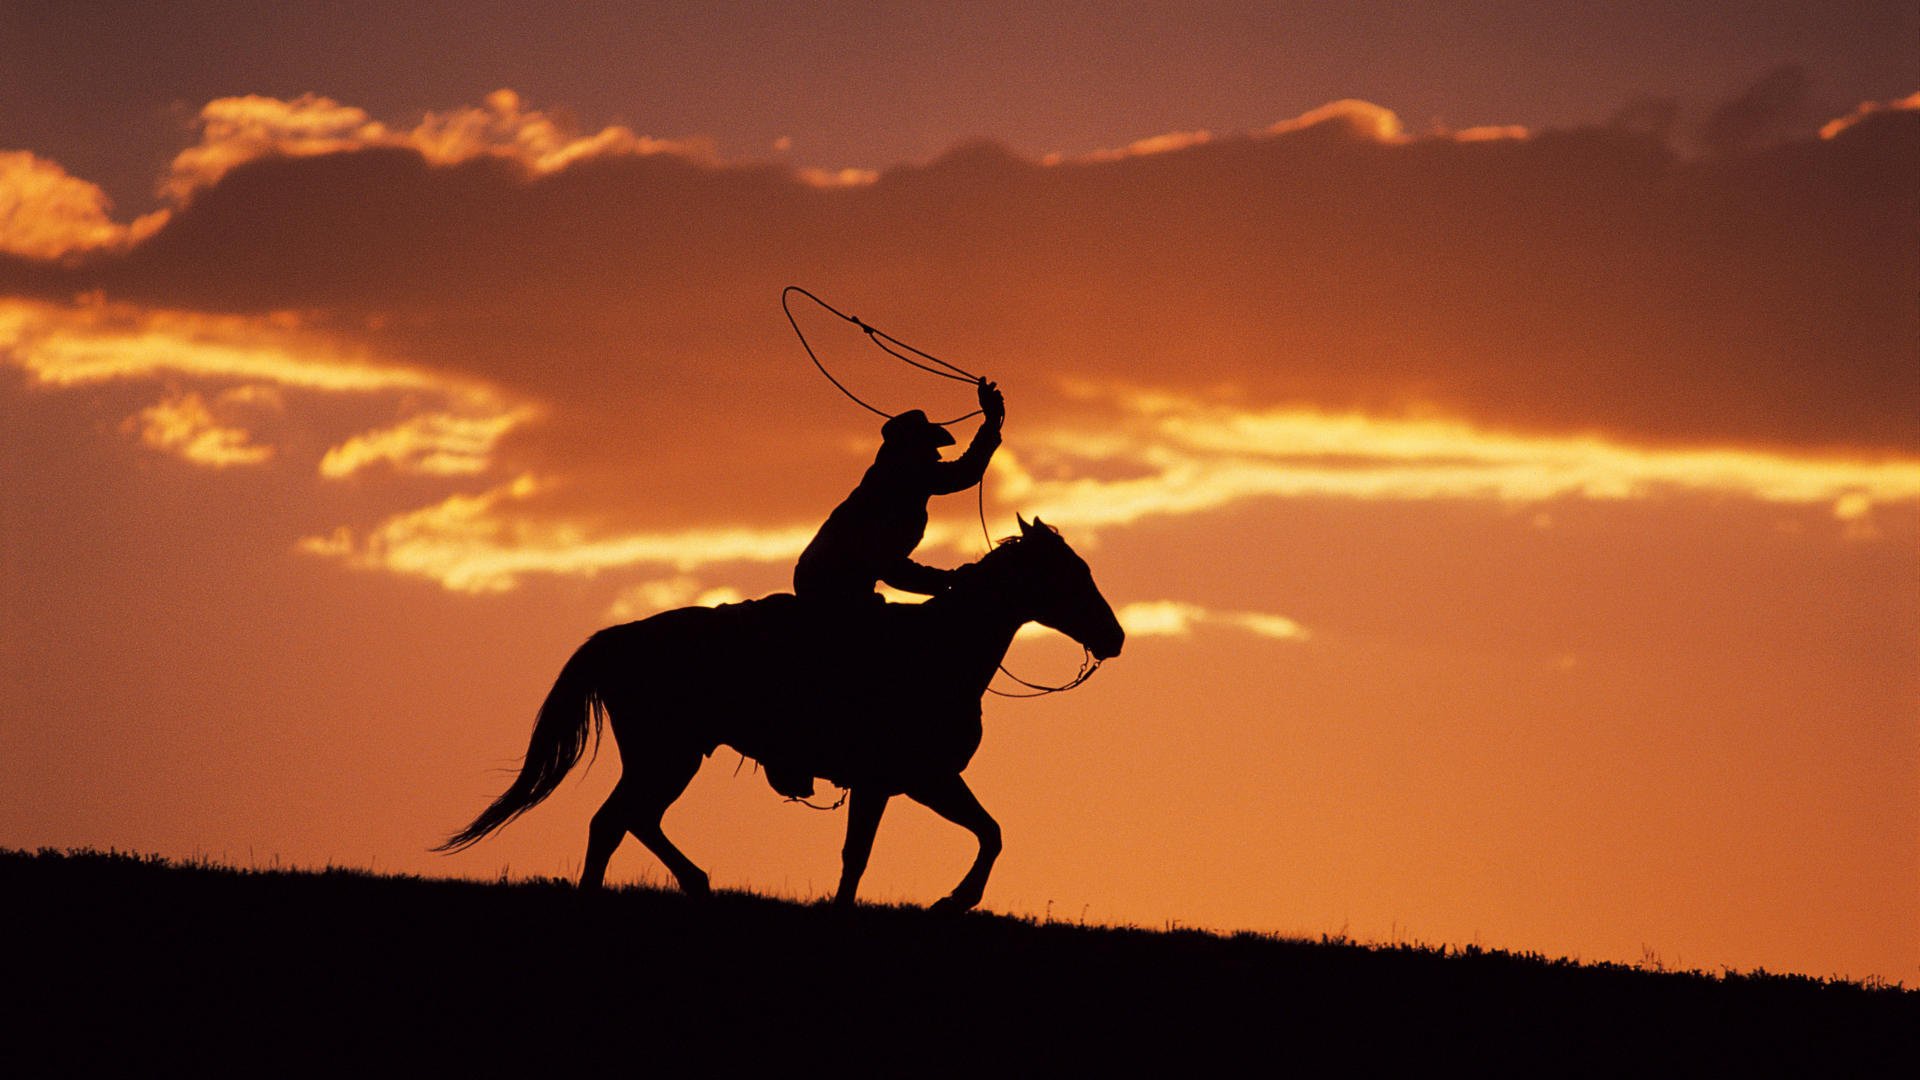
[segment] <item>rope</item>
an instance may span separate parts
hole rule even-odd
[[[876,347],[908,365],[938,377],[977,385],[984,382],[983,378],[869,325],[858,317],[841,311],[803,287],[788,284],[781,293],[781,307],[810,360],[825,378],[846,397],[868,411],[887,419],[895,416],[860,398],[830,372],[811,347],[790,306],[789,295],[798,293],[829,313],[858,327]],[[1002,664],[998,665],[999,672],[1032,692],[1002,691],[989,685],[986,690],[998,696],[1012,698],[1035,698],[1074,689],[1091,677],[1101,664],[1083,644],[1083,657],[1079,671],[1071,681],[1058,686],[1048,686],[1027,681],[1012,673]],[[984,512],[984,477],[976,487],[976,506],[983,539],[989,551],[993,543]],[[933,422],[943,427],[983,414],[984,410],[977,409],[949,420]],[[813,809],[822,810],[836,809],[846,800],[845,791],[832,807],[820,807],[801,799],[789,799]]]
[[[888,419],[895,415],[873,405],[851,391],[827,369],[812,348],[793,313],[789,301],[790,294],[798,293],[833,315],[858,327],[876,347],[907,364],[927,373],[943,378],[978,385],[982,378],[946,361],[927,353],[867,324],[856,316],[846,314],[800,286],[790,285],[783,289],[781,300],[782,308],[808,356],[823,376],[845,396],[870,412]],[[982,414],[983,410],[977,409],[949,420],[934,422],[939,426],[947,426]],[[931,363],[924,363],[898,350],[903,349]]]
[[[999,667],[1000,673],[1033,691],[1029,693],[1002,691],[988,685],[988,691],[1002,697],[1013,698],[1034,698],[1067,691],[1077,687],[1089,679],[1102,663],[1093,657],[1090,651],[1083,644],[1083,657],[1080,670],[1072,680],[1059,686],[1047,686],[1029,682],[1007,670],[1003,663]]]

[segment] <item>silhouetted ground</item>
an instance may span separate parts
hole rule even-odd
[[[914,908],[863,907],[852,913],[728,893],[703,904],[644,888],[585,895],[560,882],[496,884],[330,872],[238,871],[121,855],[0,852],[0,908],[7,920],[0,963],[0,1075],[448,1070],[550,1074],[628,1072],[884,1075],[1148,1073],[1513,1072],[1547,1074],[1756,1069],[1781,1075],[1905,1075],[1920,1051],[1920,993],[1789,976],[1657,973],[1484,951],[1452,952],[1038,923],[996,916],[939,917]]]

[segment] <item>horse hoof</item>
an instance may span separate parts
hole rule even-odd
[[[928,910],[933,913],[949,915],[960,914],[970,910],[978,904],[978,899],[968,900],[955,895],[949,895],[933,903]]]

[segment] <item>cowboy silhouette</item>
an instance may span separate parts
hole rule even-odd
[[[874,587],[880,581],[902,591],[929,596],[945,591],[954,572],[915,562],[910,556],[923,538],[928,521],[927,503],[930,496],[957,493],[979,483],[999,442],[1005,414],[1004,397],[995,384],[983,378],[977,384],[977,395],[984,419],[964,453],[952,462],[941,459],[938,448],[956,443],[952,435],[917,408],[890,418],[882,427],[882,446],[857,487],[836,507],[798,559],[793,578],[795,595],[839,626],[860,618],[882,602]],[[771,762],[766,768],[770,784],[784,796],[805,798],[813,793],[813,777]]]

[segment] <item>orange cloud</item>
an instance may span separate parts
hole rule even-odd
[[[1525,435],[1482,429],[1458,419],[1415,419],[1227,406],[1166,394],[1134,394],[1078,388],[1075,393],[1118,409],[1094,423],[1034,418],[994,459],[986,494],[999,513],[1023,511],[1075,528],[1110,530],[1152,519],[1213,513],[1250,500],[1324,498],[1393,501],[1468,499],[1529,503],[1565,498],[1624,500],[1673,493],[1731,496],[1787,505],[1831,504],[1845,521],[1864,521],[1874,507],[1920,501],[1920,459],[1857,460],[1726,448],[1677,449],[1635,446],[1594,436]],[[809,518],[767,523],[752,506],[739,505],[705,524],[665,530],[610,527],[599,510],[570,510],[545,498],[559,486],[524,475],[511,483],[393,516],[367,530],[339,529],[300,541],[303,550],[357,567],[427,578],[453,591],[484,593],[512,590],[528,575],[589,577],[625,568],[669,569],[680,576],[635,586],[616,600],[615,612],[625,616],[739,592],[731,584],[691,580],[691,572],[732,565],[785,566],[798,556],[818,522]],[[1135,611],[1144,633],[1179,633],[1203,623],[1290,641],[1306,632],[1282,617],[1165,606]],[[922,549],[964,560],[976,547],[975,525],[953,518],[932,523]]]
[[[434,389],[442,384],[441,377],[421,369],[370,360],[363,351],[301,329],[298,317],[290,313],[258,317],[224,316],[111,302],[94,295],[70,306],[0,297],[0,354],[45,387],[69,387],[120,380],[183,376],[270,383],[291,388],[331,392],[363,392]]]
[[[1337,127],[1358,138],[1389,144],[1408,141],[1403,126],[1397,115],[1390,110],[1366,101],[1357,99],[1341,99],[1316,108],[1293,118],[1276,122],[1263,130],[1267,136],[1283,135],[1323,127]]]
[[[175,205],[122,224],[111,217],[111,202],[98,185],[69,175],[59,164],[24,151],[0,151],[0,252],[36,259],[60,259],[91,252],[122,250],[159,231],[177,209],[242,165],[266,157],[298,158],[386,147],[412,148],[433,164],[446,166],[485,156],[511,161],[535,175],[552,174],[580,161],[605,156],[671,154],[702,161],[714,159],[709,141],[657,139],[616,124],[582,136],[553,114],[526,108],[516,92],[504,88],[487,95],[483,105],[429,113],[411,129],[396,129],[371,117],[366,111],[311,92],[289,100],[254,94],[210,100],[198,113],[199,141],[176,155],[157,191]],[[871,183],[872,170],[806,170],[806,180],[821,187]]]
[[[1528,139],[1531,135],[1529,129],[1520,125],[1488,125],[1472,127],[1448,133],[1447,137],[1459,142],[1479,142]]]
[[[119,381],[149,382],[191,380],[225,388],[214,404],[223,409],[264,401],[279,405],[282,391],[361,396],[386,394],[400,397],[416,413],[396,424],[352,435],[327,451],[317,466],[321,476],[339,479],[381,462],[399,471],[438,475],[469,475],[486,471],[501,438],[540,415],[533,403],[509,401],[500,391],[478,380],[372,358],[364,350],[305,327],[289,312],[261,317],[219,316],[114,303],[95,297],[70,306],[0,297],[0,361],[23,369],[41,388],[60,389]],[[199,393],[174,394],[131,419],[122,430],[139,432],[145,444],[208,466],[263,462],[273,456],[273,447],[254,443],[245,428],[216,421],[214,410]]]
[[[708,587],[695,578],[685,575],[649,581],[622,589],[608,609],[607,618],[616,622],[633,621],[667,610],[689,606],[712,606],[738,602],[747,598],[739,590],[730,586]]]
[[[123,248],[156,231],[167,220],[165,210],[143,216],[128,225],[111,220],[111,202],[99,186],[69,175],[60,165],[24,151],[0,151],[0,252],[38,259],[55,259],[75,253]]]
[[[200,114],[201,142],[176,156],[161,192],[184,204],[196,191],[211,187],[235,166],[266,156],[301,157],[377,147],[399,147],[417,150],[428,162],[446,166],[486,155],[514,161],[537,176],[557,172],[581,160],[607,155],[673,154],[704,160],[711,159],[711,148],[705,141],[656,139],[616,125],[582,136],[552,114],[526,108],[516,92],[503,88],[487,95],[484,105],[430,113],[409,130],[394,130],[358,109],[312,93],[290,100],[253,95],[218,99],[205,105]]]
[[[378,144],[392,137],[388,129],[360,109],[342,105],[320,95],[307,94],[289,101],[257,95],[216,99],[203,106],[199,114],[200,142],[176,155],[160,191],[180,204],[186,202],[196,190],[214,185],[230,168],[266,155],[307,156]]]
[[[802,167],[796,174],[805,183],[813,187],[830,189],[835,188],[859,187],[872,184],[880,177],[878,170],[859,168],[823,169],[815,167]]]
[[[1118,148],[1096,150],[1069,158],[1057,153],[1048,155],[1041,160],[1044,165],[1055,165],[1069,161],[1077,163],[1092,163],[1116,161],[1129,158],[1151,156],[1185,149],[1206,144],[1214,139],[1214,134],[1206,130],[1165,133],[1136,140]]]
[[[1341,99],[1236,137],[1258,140],[1289,136],[1313,130],[1339,130],[1363,140],[1392,145],[1414,141],[1395,112],[1362,99]],[[1164,133],[1139,139],[1117,148],[1104,148],[1077,155],[1051,153],[1040,159],[1043,165],[1107,163],[1183,151],[1215,142],[1221,135],[1202,129]],[[1435,133],[1434,138],[1463,143],[1527,139],[1532,133],[1521,125],[1489,125]]]
[[[1523,435],[1481,428],[1459,419],[1406,419],[1290,408],[1251,409],[1158,393],[1115,393],[1120,415],[1088,428],[1064,425],[1030,435],[1019,449],[1002,451],[995,462],[996,497],[1066,525],[1122,526],[1151,516],[1204,514],[1247,499],[1325,497],[1378,500],[1479,499],[1533,502],[1568,497],[1618,501],[1670,492],[1727,495],[1792,505],[1831,503],[1857,517],[1875,505],[1920,501],[1920,458],[1855,459],[1724,447],[1684,448],[1641,447],[1593,435]],[[1075,392],[1097,398],[1108,392],[1081,385]]]
[[[272,458],[273,447],[253,443],[247,431],[241,428],[222,425],[199,394],[190,392],[169,397],[129,418],[121,427],[126,431],[138,431],[143,442],[149,446],[175,454],[191,462],[214,467],[259,464]]]
[[[524,474],[509,483],[479,492],[450,495],[437,504],[395,515],[366,530],[344,526],[299,540],[296,547],[311,555],[338,560],[355,568],[429,579],[451,591],[482,594],[515,590],[528,576],[589,577],[625,569],[671,570],[676,576],[626,588],[614,601],[614,611],[628,618],[685,602],[718,602],[741,595],[735,587],[724,583],[702,586],[687,576],[693,572],[738,565],[786,567],[796,560],[817,529],[817,520],[768,525],[726,522],[675,529],[623,530],[590,523],[601,514],[573,514],[537,501],[555,486]],[[923,550],[956,549],[968,532],[937,521],[929,527]]]
[[[489,470],[496,445],[505,435],[540,414],[532,405],[515,408],[491,408],[470,416],[438,411],[414,416],[396,425],[356,435],[327,451],[319,465],[321,476],[340,479],[377,464],[385,464],[399,471],[438,476],[473,475]]]
[[[1272,613],[1220,611],[1181,601],[1161,600],[1128,603],[1115,613],[1130,636],[1141,637],[1159,636],[1184,637],[1191,635],[1196,627],[1206,625],[1233,628],[1271,640],[1301,642],[1308,640],[1312,635],[1294,620]]]
[[[1819,134],[1822,139],[1832,139],[1861,123],[1865,119],[1876,114],[1894,111],[1920,111],[1920,91],[1904,98],[1885,102],[1863,102],[1849,115],[1832,120],[1821,127]]]
[[[772,528],[724,526],[591,537],[575,520],[541,517],[523,505],[542,491],[541,483],[525,474],[510,483],[475,494],[456,494],[432,506],[398,515],[361,534],[345,526],[299,541],[298,548],[311,554],[340,559],[352,566],[432,579],[455,592],[488,593],[512,590],[526,574],[592,576],[613,569],[653,565],[683,572],[730,563],[791,563],[813,536],[813,525]]]

